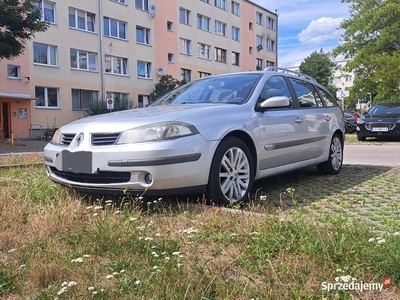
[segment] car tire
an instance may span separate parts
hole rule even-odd
[[[252,157],[249,149],[243,141],[234,137],[229,137],[222,140],[215,153],[211,164],[207,192],[208,200],[212,203],[219,205],[226,205],[243,202],[247,200],[248,195],[252,188],[254,177],[254,166]]]
[[[338,135],[340,134],[335,133],[332,138],[330,145],[329,156],[328,160],[323,163],[317,165],[317,167],[318,171],[325,175],[334,175],[339,173],[342,167],[343,161],[343,139]]]
[[[364,136],[357,135],[357,140],[360,141],[365,141],[366,139],[366,137]]]

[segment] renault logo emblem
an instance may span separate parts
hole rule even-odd
[[[79,146],[84,139],[84,134],[82,133],[80,133],[76,139],[76,143],[77,147]]]

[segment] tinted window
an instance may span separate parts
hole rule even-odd
[[[337,106],[337,103],[335,99],[328,93],[322,89],[318,87],[316,87],[326,106],[330,107],[335,106]]]
[[[290,100],[290,107],[293,107],[293,103],[292,101],[290,92],[286,83],[286,82],[282,76],[271,76],[265,83],[263,88],[260,94],[259,101],[258,99],[259,104],[263,101],[271,97],[278,96],[285,96],[289,98]]]
[[[289,79],[291,82],[297,96],[299,102],[299,106],[302,107],[308,108],[309,107],[323,107],[323,104],[319,96],[313,86],[313,85],[307,82],[301,80],[290,78]]]

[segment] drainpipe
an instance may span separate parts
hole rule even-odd
[[[276,18],[276,65],[278,68],[278,10],[275,10]]]
[[[100,64],[101,84],[101,92],[100,99],[104,99],[106,98],[105,85],[105,64],[104,43],[104,27],[103,4],[103,0],[99,0],[99,12],[100,42]]]

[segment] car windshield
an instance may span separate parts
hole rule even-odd
[[[378,106],[373,106],[367,113],[367,114],[372,115],[379,115],[396,114],[400,114],[400,105],[396,106],[390,105],[376,105]]]
[[[175,105],[184,104],[207,103],[227,103],[242,104],[247,100],[262,74],[258,73],[246,74],[234,74],[205,78],[197,81],[193,81],[186,84],[175,89],[158,99],[152,106],[161,105]]]

